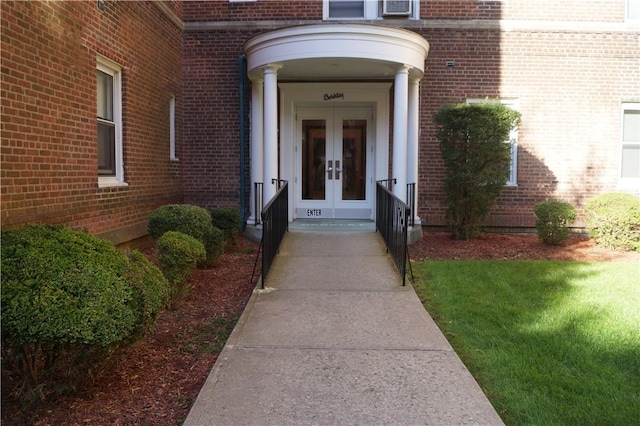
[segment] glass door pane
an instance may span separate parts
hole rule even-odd
[[[302,200],[326,200],[326,172],[325,168],[326,162],[326,120],[302,120]]]
[[[342,158],[343,162],[342,173],[342,200],[365,200],[366,196],[366,182],[367,178],[366,173],[367,168],[366,149],[366,137],[367,121],[363,119],[357,120],[343,120],[342,127]]]

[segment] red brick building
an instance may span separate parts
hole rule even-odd
[[[417,220],[422,227],[444,226],[443,169],[432,116],[446,102],[503,101],[522,112],[522,123],[514,139],[512,176],[487,223],[490,227],[520,229],[534,226],[533,206],[544,199],[562,199],[579,207],[592,195],[611,191],[640,192],[640,6],[638,0],[569,1],[477,0],[336,1],[332,0],[243,0],[127,2],[103,0],[80,2],[1,2],[2,70],[2,217],[3,228],[31,222],[68,224],[122,243],[145,235],[147,215],[160,204],[183,202],[207,207],[240,206],[250,226],[255,216],[252,200],[253,182],[265,182],[265,198],[276,192],[270,179],[285,179],[290,182],[289,220],[319,217],[373,219],[375,180],[397,178],[396,195],[406,199],[406,184],[417,183]]]

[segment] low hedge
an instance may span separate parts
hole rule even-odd
[[[167,231],[156,241],[156,247],[158,251],[158,261],[163,272],[171,285],[171,295],[167,306],[172,307],[177,303],[188,293],[189,289],[186,282],[195,267],[206,258],[206,251],[204,245],[196,239],[188,235],[174,231]]]
[[[224,247],[224,236],[222,231],[213,226],[211,214],[204,208],[192,205],[180,204],[170,204],[158,208],[152,212],[149,218],[148,230],[151,237],[157,240],[167,231],[176,231],[190,236],[201,242],[205,247],[207,256],[204,261],[199,264],[199,266],[210,266],[218,263]]]
[[[569,236],[569,226],[575,222],[577,215],[576,209],[571,205],[565,202],[554,200],[550,200],[538,203],[534,207],[534,212],[537,218],[536,222],[536,226],[538,237],[546,244],[553,245],[557,245],[563,242]]]
[[[3,365],[19,375],[22,396],[33,397],[38,395],[43,398],[54,386],[61,391],[73,386],[115,346],[125,344],[152,327],[158,312],[165,303],[167,283],[156,268],[135,252],[128,257],[109,242],[83,232],[60,226],[44,225],[28,225],[22,228],[2,231],[2,246],[1,273],[2,287],[1,304]]]
[[[586,201],[584,210],[585,214],[585,220],[589,234],[600,246],[623,251],[640,251],[640,198],[630,194],[618,193],[605,193],[590,198]]]
[[[241,217],[239,209],[231,207],[219,207],[213,209],[211,212],[213,226],[223,231],[225,242],[230,246],[234,246],[236,242],[236,237],[241,229]]]
[[[137,330],[139,336],[153,331],[156,320],[158,316],[168,303],[170,295],[170,284],[159,269],[146,258],[143,254],[137,251],[127,253],[130,265],[125,275],[125,280],[131,287],[133,291],[132,305],[135,311],[138,315],[138,325]]]

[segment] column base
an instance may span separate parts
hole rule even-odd
[[[248,239],[255,242],[260,242],[262,238],[262,233],[263,229],[261,224],[257,225],[253,224],[246,224],[244,232],[244,236]]]
[[[408,244],[416,243],[422,240],[423,236],[423,231],[420,218],[416,218],[413,226],[408,227],[407,238]]]

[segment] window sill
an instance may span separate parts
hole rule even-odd
[[[622,179],[618,181],[617,190],[622,192],[640,195],[640,178],[625,178],[627,179]]]
[[[99,177],[98,182],[98,187],[100,188],[121,187],[128,187],[128,183],[117,180],[115,177]]]

